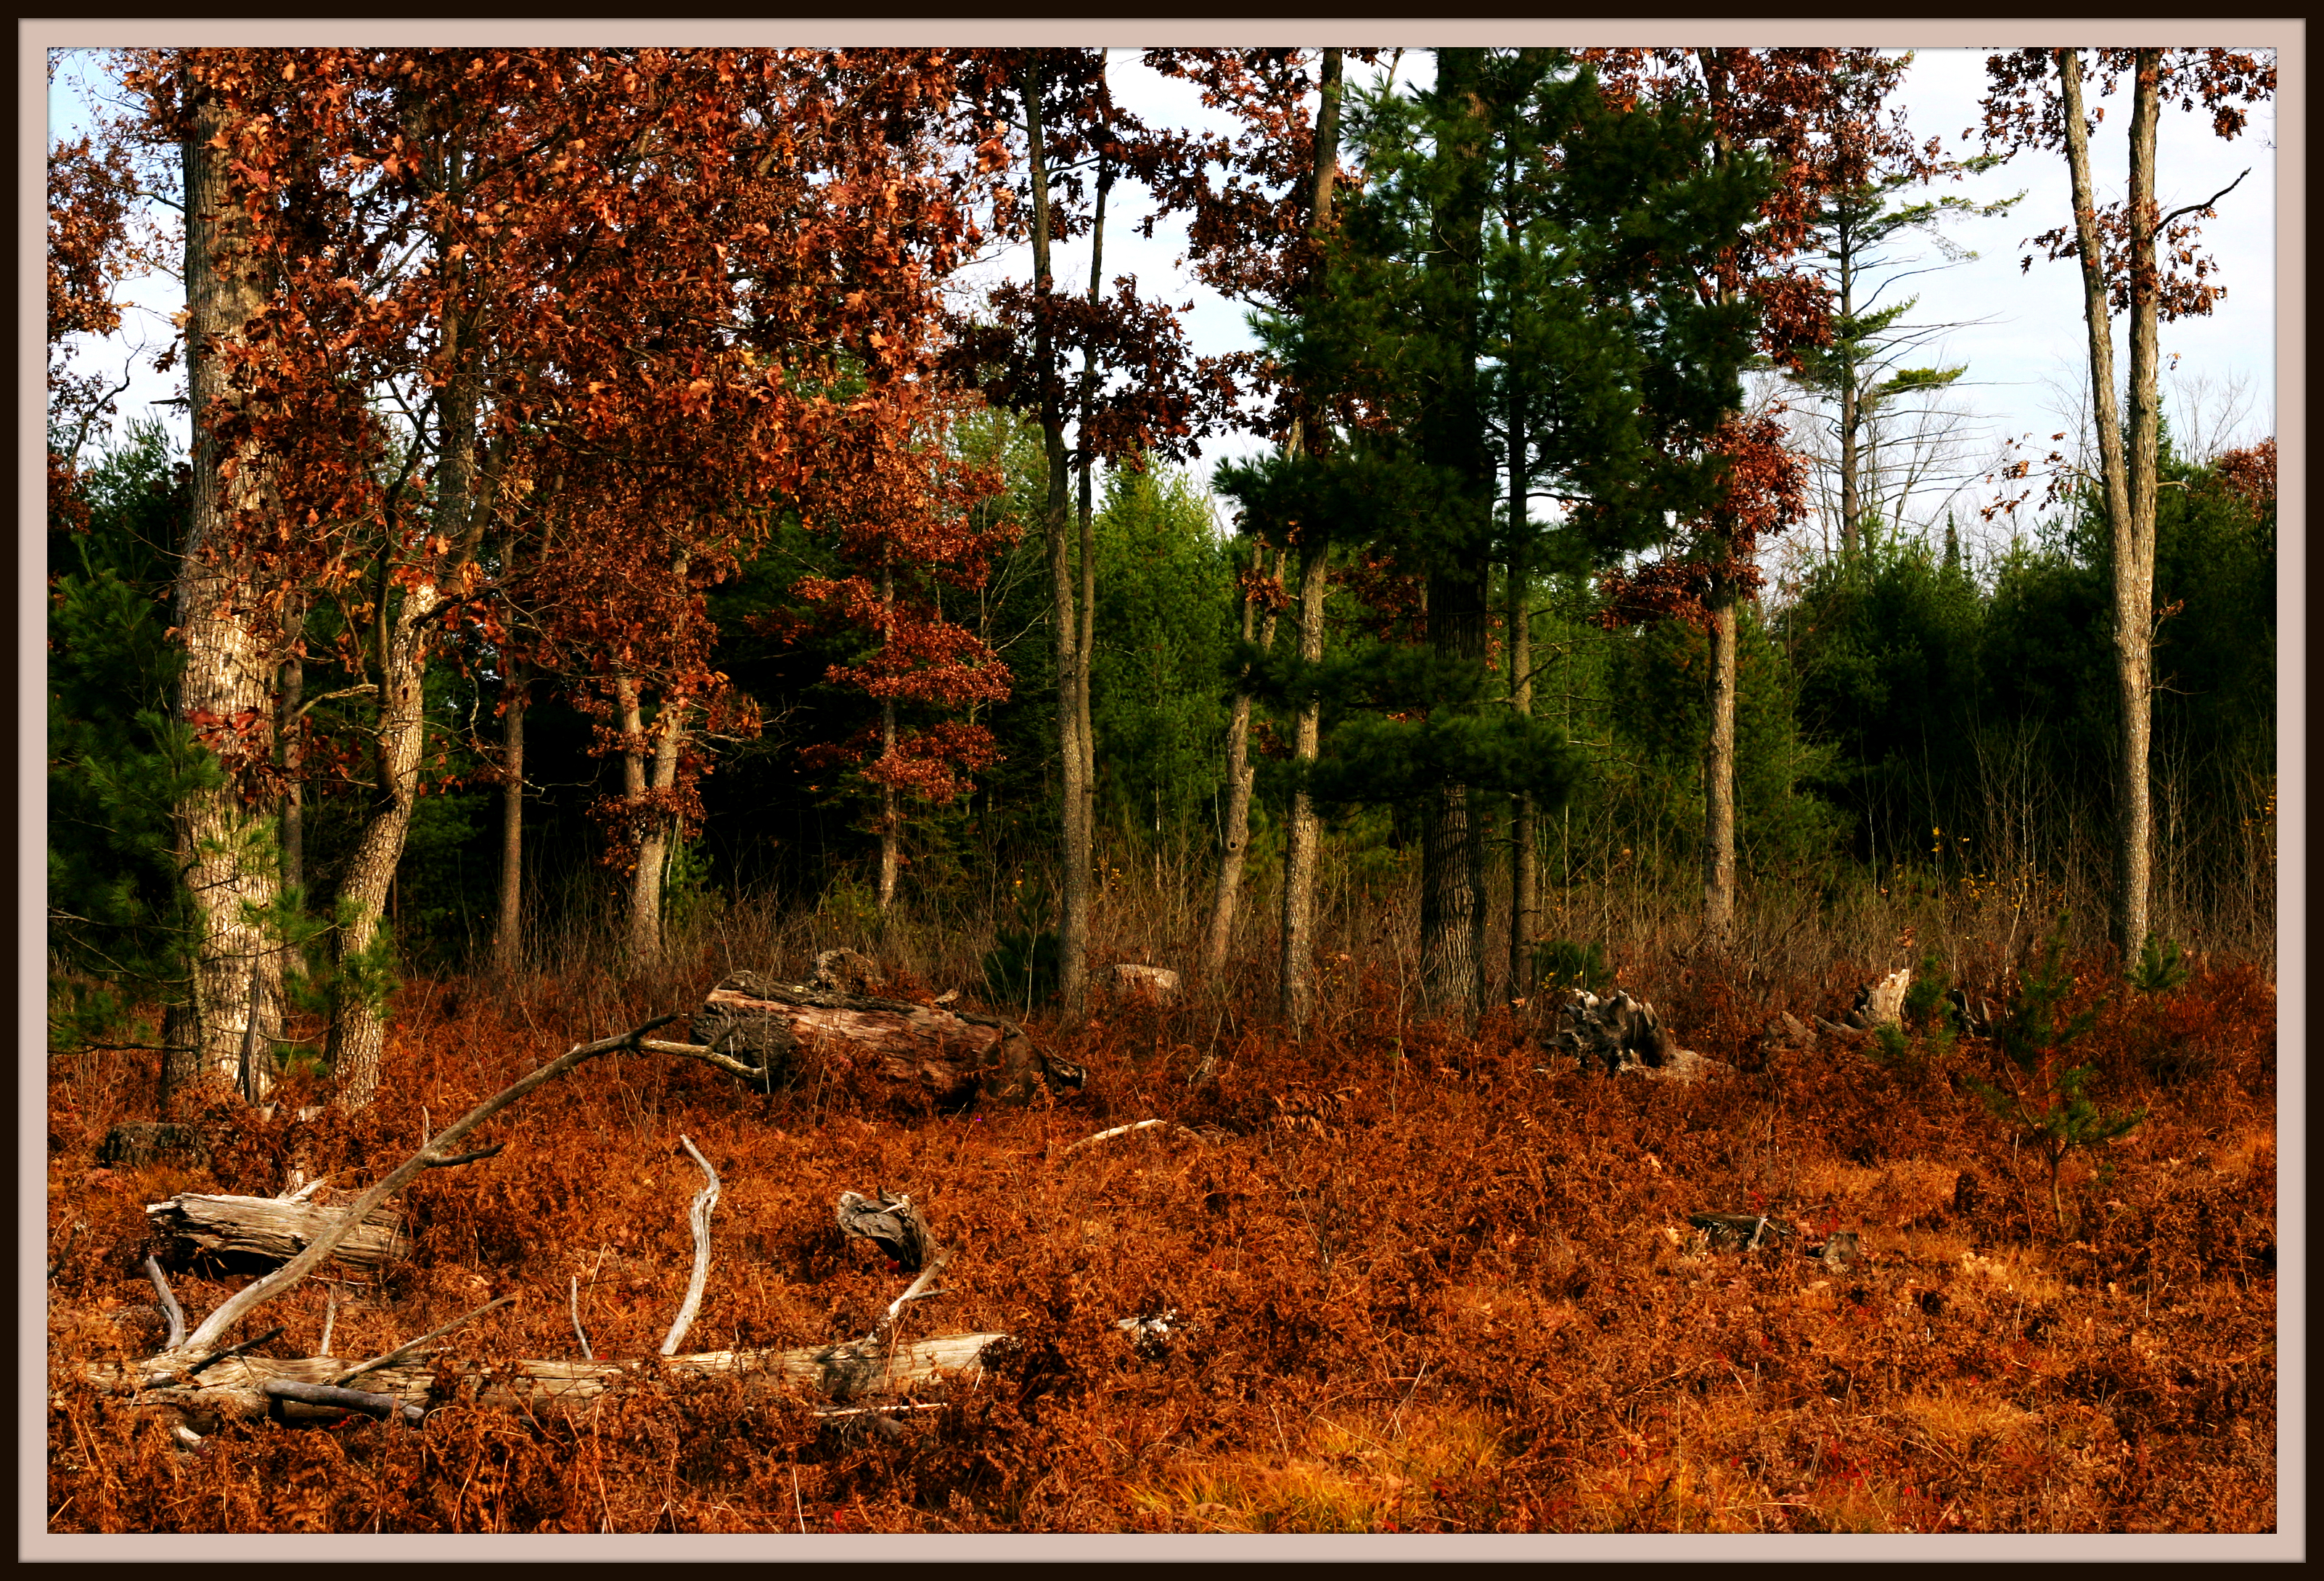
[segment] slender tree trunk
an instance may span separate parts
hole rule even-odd
[[[1093,452],[1088,439],[1087,424],[1094,389],[1093,351],[1085,350],[1080,403],[1082,435],[1079,471],[1078,530],[1080,575],[1076,685],[1076,726],[1082,751],[1083,826],[1093,842],[1095,824],[1096,771],[1091,693],[1093,651],[1095,587],[1093,499]],[[1093,308],[1100,302],[1106,205],[1114,177],[1110,164],[1101,153],[1093,223],[1090,300]]]
[[[664,698],[650,731],[645,726],[638,679],[624,674],[615,678],[614,689],[623,734],[630,744],[622,754],[625,799],[635,807],[672,790],[685,733],[686,704]],[[632,963],[643,969],[659,964],[663,954],[662,910],[666,872],[676,831],[668,812],[657,809],[649,816],[641,830],[632,877],[626,940]]]
[[[1737,681],[1737,628],[1739,608],[1733,588],[1725,578],[1715,576],[1708,600],[1710,662],[1708,683],[1711,718],[1705,759],[1704,923],[1708,937],[1719,945],[1731,941],[1735,905],[1735,775]]]
[[[2145,726],[2147,718],[2145,605],[2137,587],[2139,563],[2115,374],[2102,239],[2098,233],[2080,63],[2074,50],[2057,51],[2079,257],[2082,273],[2094,415],[2101,461],[2101,485],[2114,559],[2117,672],[2125,794],[2117,840],[2115,938],[2128,957],[2144,937],[2145,885]],[[2135,816],[2129,794],[2134,783],[2140,796]],[[2145,164],[2151,206],[2151,157]]]
[[[2125,466],[2130,534],[2114,552],[2115,627],[2120,711],[2122,799],[2117,848],[2116,941],[2126,969],[2137,957],[2150,929],[2152,666],[2153,583],[2159,439],[2157,220],[2154,184],[2161,51],[2155,48],[2136,51],[2128,168],[2131,220],[2128,452]]]
[[[1044,319],[1036,329],[1036,359],[1043,375],[1040,416],[1047,467],[1044,532],[1051,574],[1058,695],[1062,879],[1059,903],[1059,993],[1068,1017],[1078,1017],[1085,1008],[1092,849],[1086,777],[1089,761],[1082,736],[1080,624],[1069,536],[1068,468],[1060,396],[1055,387],[1056,355],[1053,336]],[[1046,298],[1054,289],[1050,256],[1052,221],[1041,109],[1041,73],[1037,56],[1021,82],[1028,136],[1028,175],[1031,190],[1032,236],[1037,294]]]
[[[877,897],[877,908],[884,920],[893,903],[899,865],[900,828],[897,790],[892,783],[882,781],[880,833],[880,862]],[[883,556],[881,594],[883,643],[892,643],[894,636],[892,615],[895,591],[891,552]],[[897,745],[897,724],[895,701],[892,696],[882,698],[881,722],[881,762],[890,760]]]
[[[283,617],[288,654],[281,664],[277,729],[277,753],[283,777],[283,799],[281,816],[281,883],[285,891],[303,890],[303,752],[296,735],[303,702],[303,664],[299,646],[303,619],[304,601],[295,597],[285,599]]]
[[[503,764],[501,855],[493,963],[494,974],[510,978],[521,970],[523,960],[521,921],[522,831],[525,736],[524,729],[529,685],[528,669],[521,661],[513,661],[506,676],[503,726]]]
[[[1204,953],[1204,977],[1213,984],[1222,981],[1239,903],[1240,887],[1247,854],[1250,810],[1255,774],[1248,754],[1253,698],[1240,686],[1232,699],[1227,743],[1228,771],[1223,845]],[[1260,599],[1248,591],[1242,601],[1240,635],[1246,644],[1253,641],[1255,623],[1260,629],[1256,645],[1263,652],[1271,651],[1277,617],[1269,606],[1262,623],[1257,620]],[[1268,550],[1262,541],[1253,546],[1255,576],[1266,576]],[[1250,670],[1246,668],[1241,680],[1247,684]]]
[[[1521,412],[1512,411],[1510,506],[1511,544],[1508,567],[1506,618],[1508,633],[1509,694],[1512,711],[1521,718],[1533,714],[1530,578],[1526,539],[1529,482],[1526,462],[1526,438]],[[1532,948],[1539,917],[1536,810],[1532,797],[1521,793],[1512,798],[1508,993],[1513,999],[1529,994],[1533,986]]]
[[[1840,356],[1840,439],[1841,542],[1843,558],[1852,558],[1858,544],[1859,518],[1862,507],[1858,473],[1858,430],[1863,416],[1859,399],[1857,362],[1849,347],[1842,346]],[[1844,320],[1852,316],[1853,263],[1851,256],[1852,239],[1849,227],[1843,217],[1838,237],[1840,316]]]
[[[1314,1010],[1314,917],[1320,826],[1309,791],[1301,783],[1292,791],[1284,874],[1280,1012],[1295,1036],[1304,1031]],[[1309,228],[1310,240],[1320,243],[1330,225],[1339,131],[1342,60],[1340,49],[1325,49],[1322,63]],[[1319,665],[1323,656],[1323,615],[1328,588],[1328,539],[1320,522],[1306,524],[1299,548],[1297,652],[1303,666]],[[1311,683],[1302,681],[1296,708],[1293,747],[1295,770],[1303,773],[1314,765],[1320,753],[1320,698]],[[1319,421],[1311,432],[1296,426],[1292,448],[1295,454],[1303,439],[1310,451],[1320,457],[1329,448],[1330,429]]]
[[[278,663],[254,623],[257,606],[252,568],[236,542],[235,517],[263,503],[263,471],[247,454],[230,480],[219,476],[227,457],[214,436],[214,423],[235,401],[221,353],[263,304],[247,257],[248,224],[228,181],[226,160],[208,144],[226,126],[226,107],[188,72],[184,83],[192,125],[182,149],[186,226],[187,340],[193,431],[192,497],[175,595],[174,618],[187,655],[178,686],[179,716],[200,730],[240,717],[273,718]],[[280,963],[265,929],[245,920],[245,908],[268,906],[277,898],[281,857],[269,815],[254,815],[241,796],[242,758],[264,740],[235,739],[213,737],[227,772],[221,784],[189,794],[176,809],[177,840],[196,928],[191,1003],[168,1015],[162,1100],[203,1070],[233,1078],[240,1069],[245,1040],[254,1036],[264,1050],[279,1030]]]

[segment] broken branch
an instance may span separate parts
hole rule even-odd
[[[250,1284],[218,1308],[185,1343],[191,1348],[204,1348],[260,1305],[296,1285],[385,1199],[417,1177],[426,1166],[430,1148],[427,1146],[375,1184],[346,1210],[336,1226],[313,1241],[276,1271]],[[621,1034],[578,1046],[530,1073],[479,1105],[431,1142],[438,1148],[456,1142],[503,1108],[587,1060],[615,1049],[636,1047],[645,1033],[679,1018],[672,1012],[652,1019]]]
[[[696,1257],[693,1273],[684,1302],[659,1351],[663,1356],[674,1355],[697,1314],[706,1284],[711,1258],[710,1220],[720,1193],[720,1179],[706,1158],[683,1133],[680,1141],[707,1177],[707,1185],[695,1197],[688,1214],[696,1244]]]
[[[1162,1118],[1151,1118],[1106,1130],[1069,1144],[1058,1151],[1056,1156],[1062,1159],[1096,1143],[1140,1130],[1175,1124],[1175,1123]],[[1175,1125],[1178,1132],[1199,1142],[1204,1140],[1199,1133],[1182,1125]]]
[[[494,1157],[504,1150],[507,1144],[504,1141],[479,1150],[449,1158],[425,1158],[424,1162],[429,1168],[449,1168]]]
[[[497,1299],[484,1306],[401,1345],[388,1353],[339,1373],[329,1381],[332,1386],[341,1385],[362,1374],[391,1365],[409,1356],[427,1343],[470,1322],[498,1308],[517,1300],[519,1296],[513,1293]]]
[[[570,1310],[573,1323],[586,1360],[594,1360],[594,1354],[578,1311],[577,1298],[577,1274],[572,1277],[569,1293]]]
[[[415,1426],[425,1418],[425,1408],[405,1402],[395,1396],[301,1382],[285,1378],[269,1378],[261,1384],[261,1392],[270,1400],[289,1400],[313,1406],[355,1410],[384,1420],[398,1419]]]
[[[164,1351],[174,1351],[184,1342],[187,1331],[182,1309],[168,1286],[155,1257],[149,1254],[143,1264],[155,1290],[169,1327]]]
[[[284,1333],[285,1326],[278,1325],[253,1338],[216,1353],[188,1368],[182,1375],[189,1382],[208,1368],[219,1362],[251,1351]]]

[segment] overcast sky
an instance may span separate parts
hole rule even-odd
[[[2043,451],[2087,389],[2085,334],[2075,265],[2040,259],[2021,274],[2026,238],[2069,218],[2067,174],[2061,156],[2030,152],[1991,172],[1937,189],[1982,204],[2023,190],[2026,197],[2009,215],[1950,223],[1947,235],[1976,258],[1919,275],[1901,288],[1920,297],[1912,320],[1960,325],[1916,361],[1968,365],[1950,403],[1969,413],[1965,441],[1976,473],[2007,439],[2031,435]],[[2225,439],[2243,443],[2275,431],[2275,164],[2273,106],[2260,106],[2243,136],[2223,143],[2201,117],[2165,107],[2159,134],[2158,195],[2164,210],[2204,199],[2251,170],[2203,233],[2229,292],[2209,317],[2163,326],[2162,338],[2173,425],[2189,426],[2188,398],[2208,384],[2200,426],[2216,427],[2230,410],[2223,394],[2239,384],[2246,405]],[[1105,274],[1134,273],[1146,293],[1194,305],[1185,320],[1198,352],[1220,352],[1251,344],[1242,308],[1204,289],[1183,266],[1184,222],[1165,222],[1148,242],[1133,229],[1144,211],[1145,192],[1127,181],[1115,190]],[[1920,49],[1898,96],[1916,135],[1941,135],[1950,153],[1973,154],[1986,50]],[[1145,69],[1133,48],[1112,51],[1109,69],[1119,100],[1153,124],[1209,123],[1195,89]],[[2112,100],[2094,143],[2100,201],[2120,199],[2126,180],[2126,84]],[[173,280],[135,282],[126,334],[160,347],[183,296]],[[182,387],[178,378],[152,374],[150,352],[122,408],[126,416],[155,411],[183,434],[183,409],[151,406]],[[86,72],[60,70],[50,104],[52,134],[86,124],[78,88]],[[1257,441],[1232,434],[1204,441],[1198,476],[1221,458],[1250,452]],[[1060,281],[1087,280],[1086,241],[1060,245],[1056,264]],[[1028,248],[1001,253],[979,268],[981,279],[1029,273]],[[1432,64],[1425,51],[1409,51],[1397,68],[1399,82],[1425,80]],[[88,348],[88,365],[120,369],[131,359],[121,344]],[[1973,482],[1954,503],[1965,517],[1993,494]],[[1931,265],[1945,263],[1932,245],[1908,244],[1899,251]]]

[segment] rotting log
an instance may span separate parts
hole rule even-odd
[[[175,1415],[205,1434],[226,1419],[321,1424],[382,1411],[353,1397],[388,1402],[408,1422],[445,1403],[466,1403],[509,1410],[580,1403],[660,1378],[675,1381],[739,1377],[747,1383],[813,1391],[836,1402],[880,1397],[948,1377],[973,1377],[989,1352],[1010,1338],[1003,1333],[947,1334],[899,1344],[871,1338],[790,1350],[720,1351],[638,1360],[522,1360],[494,1365],[471,1364],[444,1373],[409,1365],[364,1373],[357,1390],[333,1382],[346,1370],[343,1360],[329,1357],[277,1358],[239,1355],[215,1363],[194,1380],[140,1388],[140,1367],[93,1363],[83,1369],[84,1379],[103,1393],[133,1395],[139,1410]]]
[[[163,1202],[146,1205],[145,1212],[159,1234],[213,1255],[243,1254],[276,1262],[288,1262],[342,1224],[346,1210],[282,1198],[181,1193]],[[376,1271],[408,1255],[410,1249],[400,1212],[382,1206],[330,1248],[329,1256],[351,1269]]]
[[[655,1050],[708,1057],[748,1083],[770,1089],[798,1084],[811,1069],[826,1088],[927,1101],[940,1108],[964,1106],[977,1101],[1023,1105],[1043,1089],[1080,1091],[1087,1077],[1082,1068],[1039,1050],[1017,1023],[981,1012],[870,996],[812,984],[784,984],[746,971],[725,978],[711,990],[690,1028],[692,1045],[650,1044]]]

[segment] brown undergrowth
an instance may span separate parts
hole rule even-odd
[[[2106,1104],[2150,1111],[2130,1137],[2068,1164],[2063,1237],[2037,1170],[1968,1088],[1998,1057],[1978,1041],[1928,1049],[1910,1074],[1846,1049],[1763,1054],[1755,1033],[1776,1008],[1837,1012],[1846,970],[1775,985],[1702,960],[1632,985],[1737,1076],[1692,1088],[1582,1076],[1540,1052],[1521,1013],[1496,1012],[1473,1031],[1411,1022],[1387,975],[1347,968],[1323,1034],[1295,1047],[1252,1003],[1109,1007],[1074,1030],[1036,1017],[1029,1030],[1091,1072],[1088,1093],[1030,1109],[899,1115],[813,1082],[768,1097],[703,1068],[639,1055],[602,1059],[491,1123],[499,1157],[423,1177],[406,1199],[414,1255],[377,1286],[342,1286],[334,1352],[366,1356],[506,1292],[522,1299],[451,1336],[438,1364],[577,1356],[568,1281],[599,1357],[652,1354],[691,1270],[689,1135],[724,1176],[708,1294],[687,1349],[802,1345],[864,1334],[905,1280],[833,1227],[839,1190],[908,1189],[957,1259],[907,1330],[1005,1329],[1018,1343],[981,1381],[932,1392],[891,1428],[741,1385],[655,1382],[565,1415],[446,1406],[420,1428],[226,1426],[192,1451],[75,1381],[83,1362],[148,1354],[157,1342],[142,1206],[181,1188],[273,1194],[295,1161],[352,1195],[444,1123],[548,1057],[678,1004],[590,977],[503,993],[479,980],[408,987],[374,1105],[303,1125],[217,1112],[208,1166],[95,1168],[106,1126],[144,1114],[134,1054],[55,1060],[50,1126],[50,1525],[54,1531],[1366,1530],[1812,1531],[2270,1530],[2275,1522],[2274,994],[2256,969],[2218,964],[2162,998],[2118,994],[2085,1042]],[[1711,1251],[1686,1224],[1700,1210],[1755,1210],[1860,1236],[1865,1256],[1837,1272],[1797,1254]],[[313,1353],[327,1293],[314,1281],[245,1326],[289,1325],[269,1354]],[[1167,1349],[1140,1354],[1116,1320],[1167,1309],[1179,1314]],[[1148,1115],[1201,1130],[1137,1132],[1060,1158],[1065,1143]],[[236,1282],[194,1270],[176,1288],[197,1317]]]

